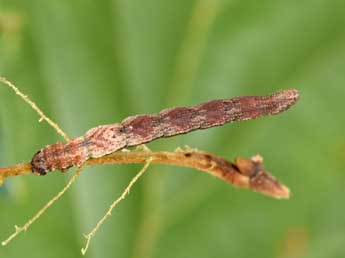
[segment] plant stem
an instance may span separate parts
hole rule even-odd
[[[268,173],[263,167],[263,159],[259,156],[255,156],[250,159],[244,158],[238,158],[232,163],[221,157],[216,156],[212,154],[187,147],[184,149],[178,149],[173,152],[169,152],[163,151],[155,152],[148,150],[137,150],[129,151],[127,150],[118,152],[95,159],[90,159],[85,162],[84,166],[91,166],[105,164],[118,164],[141,163],[145,163],[147,159],[152,158],[151,163],[173,165],[192,168],[206,172],[227,182],[239,188],[247,188],[275,198],[289,198],[289,189]],[[31,163],[27,163],[1,168],[0,169],[0,182],[2,182],[8,177],[22,175],[31,173]]]

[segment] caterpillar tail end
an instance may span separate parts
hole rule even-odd
[[[275,93],[271,95],[271,97],[276,108],[273,114],[277,114],[282,112],[288,109],[295,104],[298,100],[300,96],[299,95],[299,91],[296,89],[292,88],[290,89],[282,90]]]

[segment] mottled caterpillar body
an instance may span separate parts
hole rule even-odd
[[[280,91],[268,96],[243,96],[230,99],[214,100],[191,107],[178,107],[164,110],[157,114],[151,115],[138,115],[129,117],[125,119],[120,123],[100,126],[90,129],[84,136],[78,137],[68,142],[64,143],[59,142],[47,146],[35,154],[31,162],[32,166],[32,171],[40,175],[44,175],[48,172],[58,169],[64,171],[73,166],[79,166],[88,159],[101,157],[126,147],[138,145],[149,142],[162,137],[168,137],[200,129],[204,129],[225,124],[230,122],[247,120],[256,118],[267,115],[273,115],[284,111],[296,102],[298,98],[298,91],[294,89],[289,89]]]

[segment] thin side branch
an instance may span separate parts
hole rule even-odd
[[[121,201],[125,199],[128,194],[129,194],[131,189],[133,186],[137,181],[145,172],[147,170],[153,159],[150,157],[146,162],[143,168],[138,172],[136,176],[132,178],[132,179],[128,185],[122,193],[119,198],[118,198],[113,202],[108,210],[105,214],[98,222],[94,228],[86,235],[85,236],[86,240],[86,244],[84,248],[81,249],[82,254],[85,255],[89,246],[90,242],[99,229],[105,221],[110,216],[112,212]]]
[[[70,139],[66,133],[60,128],[58,124],[53,121],[43,113],[43,112],[28,96],[24,94],[11,82],[5,78],[4,77],[0,77],[0,81],[7,85],[8,86],[28,104],[30,105],[33,110],[37,112],[40,117],[39,122],[40,122],[44,120],[51,126],[67,141],[71,140]]]
[[[51,206],[68,190],[75,181],[76,179],[80,174],[83,168],[84,167],[79,167],[77,170],[70,179],[64,188],[56,195],[51,199],[27,222],[21,227],[15,225],[15,232],[2,242],[2,245],[4,246],[6,245],[20,233],[27,230],[31,225],[32,224]]]
[[[168,152],[164,151],[156,152],[145,150],[122,151],[98,158],[89,160],[85,162],[85,166],[91,166],[105,164],[117,164],[144,163],[150,158],[152,158],[152,163],[173,165],[192,168],[206,172],[223,180],[237,187],[250,189],[275,198],[289,198],[289,189],[278,181],[265,170],[263,166],[263,161],[260,156],[256,156],[249,159],[239,157],[233,163],[221,157],[216,156],[212,154],[187,147],[184,149],[178,149],[174,152]],[[31,165],[27,163],[4,168],[0,168],[0,181],[2,181],[7,177],[21,175],[31,173]]]

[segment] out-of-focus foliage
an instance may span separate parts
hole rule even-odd
[[[231,158],[239,155],[248,156],[259,153],[264,156],[268,169],[293,189],[290,201],[278,201],[244,190],[238,190],[205,174],[188,169],[162,166],[153,166],[96,236],[86,256],[90,257],[169,258],[210,257],[265,258],[314,257],[345,258],[345,206],[342,201],[345,191],[345,119],[344,115],[345,79],[345,4],[343,0],[238,1],[234,0],[165,1],[151,0],[76,1],[0,0],[0,74],[14,82],[34,100],[72,136],[77,136],[96,125],[116,122],[134,113],[153,113],[170,106],[191,105],[214,98],[226,98],[239,95],[266,94],[282,88],[295,87],[300,90],[301,98],[297,106],[282,115],[234,124],[158,141],[148,146],[156,150],[170,150],[186,144]],[[140,167],[135,165],[94,167],[86,170],[71,190],[28,231],[0,251],[0,257],[78,257],[84,241],[82,234],[90,230]],[[0,158],[1,166],[27,161],[41,147],[62,139],[46,124],[37,122],[38,116],[5,86],[0,84]],[[13,229],[14,224],[22,224],[64,185],[70,174],[53,173],[45,177],[26,176],[10,179],[0,191],[0,236],[3,240]]]

